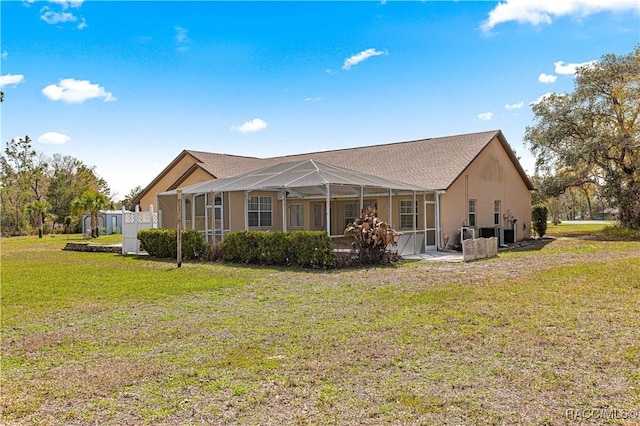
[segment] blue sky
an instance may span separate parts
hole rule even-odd
[[[501,129],[531,174],[534,163],[523,140],[525,127],[532,124],[531,104],[546,93],[572,91],[575,66],[599,59],[605,53],[629,54],[640,41],[640,3],[636,0],[543,0],[384,2],[330,2],[102,1],[59,0],[53,1],[1,1],[0,85],[5,94],[1,112],[3,148],[11,138],[30,135],[38,152],[74,156],[95,169],[109,184],[115,199],[123,198],[135,185],[146,186],[183,148],[259,157],[395,142],[489,130]]]

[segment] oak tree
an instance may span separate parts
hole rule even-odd
[[[581,186],[592,182],[600,187],[602,194],[618,207],[620,224],[631,228],[640,229],[640,44],[630,54],[620,56],[613,54],[604,55],[600,61],[580,67],[575,76],[575,87],[572,93],[550,95],[533,105],[535,125],[527,127],[525,137],[536,159],[537,171],[544,175],[559,177],[555,180],[565,187]]]

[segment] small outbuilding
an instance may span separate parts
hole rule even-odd
[[[122,210],[101,210],[98,214],[98,229],[101,234],[108,234],[121,233],[122,227]],[[83,214],[81,218],[83,236],[91,232],[91,216],[88,212]]]

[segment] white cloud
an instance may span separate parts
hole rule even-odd
[[[321,97],[314,97],[316,98],[310,97],[308,97],[303,100],[306,102],[318,102],[322,100],[324,99]]]
[[[543,101],[552,95],[554,95],[554,93],[552,92],[547,92],[542,95],[534,101],[529,104],[530,105],[534,105],[539,103]]]
[[[175,26],[174,28],[176,32],[176,34],[175,38],[178,43],[183,43],[188,41],[189,39],[187,33],[188,35],[188,30],[185,28],[179,26]]]
[[[633,11],[640,12],[640,2],[636,0],[502,0],[489,14],[487,19],[482,24],[483,30],[488,31],[498,25],[506,22],[515,21],[519,23],[526,23],[536,26],[543,24],[551,24],[554,18],[565,16],[573,16],[582,17],[601,12],[609,11],[614,12]]]
[[[70,7],[74,8],[78,8],[83,4],[84,0],[49,0],[50,3],[58,4],[59,5],[64,9],[66,9]]]
[[[581,63],[568,63],[566,64],[562,61],[554,62],[555,70],[556,74],[571,75],[576,74],[578,67],[588,67],[593,65],[597,63],[597,60],[590,61]]]
[[[74,14],[67,12],[56,12],[51,10],[47,7],[44,7],[41,11],[40,19],[47,23],[52,25],[60,23],[72,22],[76,22],[77,18]]]
[[[25,82],[24,75],[20,74],[13,75],[11,74],[7,74],[5,75],[0,76],[0,88],[5,86],[12,85],[16,85]]]
[[[505,105],[505,109],[510,110],[515,110],[520,109],[524,106],[524,102],[522,100],[521,102],[512,104],[507,104]]]
[[[387,52],[374,49],[375,48],[370,48],[358,53],[353,55],[345,60],[342,69],[347,70],[363,61],[372,57],[377,56],[386,55]]]
[[[86,18],[82,17],[78,18],[74,13],[68,11],[69,8],[80,8],[85,0],[50,0],[49,3],[54,7],[45,6],[40,9],[40,19],[51,25],[80,22],[75,27],[80,30],[87,28]]]
[[[181,52],[185,52],[189,49],[188,43],[189,45],[190,40],[188,36],[188,31],[186,28],[178,26],[173,26],[176,33],[175,39],[177,46],[177,50]]]
[[[88,99],[101,98],[106,102],[115,101],[116,99],[111,92],[107,92],[103,87],[98,84],[93,84],[87,80],[76,80],[71,78],[61,80],[57,85],[50,85],[44,88],[42,92],[46,97],[54,101],[62,101],[66,103],[82,103]]]
[[[542,72],[538,78],[538,81],[542,83],[553,83],[557,80],[557,76],[553,75],[550,75],[543,73]]]
[[[241,126],[231,126],[230,130],[242,133],[251,133],[263,130],[267,128],[268,124],[263,119],[257,118],[252,120],[244,122]]]
[[[1,57],[2,59],[6,59],[8,57],[8,53],[5,49],[3,52],[2,50]]]
[[[493,118],[494,114],[491,112],[485,112],[477,115],[477,118],[482,121],[489,121]]]
[[[56,132],[47,132],[38,137],[38,142],[45,144],[64,144],[70,141],[71,139],[70,137],[64,134]]]

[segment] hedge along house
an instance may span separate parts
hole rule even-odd
[[[354,221],[365,207],[375,208],[381,218],[393,216],[393,198],[406,197],[412,204],[418,206],[417,198],[424,199],[426,189],[310,160],[302,160],[295,162],[285,162],[228,178],[218,179],[158,194],[158,203],[163,213],[163,222],[180,223],[185,228],[203,231],[208,241],[221,240],[227,232],[235,230],[325,230],[330,236],[341,237],[346,226]],[[411,231],[404,233],[399,242],[403,252],[414,253],[424,246],[428,234],[430,243],[435,249],[436,229],[419,228],[414,219]]]
[[[238,176],[270,166],[313,159],[316,164],[332,166],[402,184],[414,189],[387,191],[364,189],[362,204],[376,206],[380,217],[400,232],[420,236],[423,240],[416,250],[450,248],[456,245],[463,227],[476,236],[498,235],[503,243],[530,238],[531,192],[534,188],[501,131],[486,132],[269,158],[258,158],[185,150],[147,186],[135,201],[144,209],[154,203],[162,212],[161,227],[175,227],[177,223],[173,213],[176,209],[165,193],[179,188],[186,189],[208,181]],[[214,229],[213,224],[205,228],[205,221],[212,217],[218,217],[220,231],[246,229],[245,222],[235,218],[243,218],[247,207],[247,219],[252,218],[248,229],[326,229],[333,235],[341,235],[345,224],[359,212],[360,197],[354,185],[350,193],[330,195],[329,209],[326,202],[326,193],[318,193],[315,200],[308,194],[296,199],[291,192],[287,198],[287,223],[283,226],[281,209],[282,202],[277,191],[254,188],[246,200],[243,190],[226,191],[211,201],[211,192],[203,191],[185,198],[183,225],[190,229]],[[271,198],[271,226],[265,226],[269,214],[265,210]],[[288,207],[296,204],[302,207]]]

